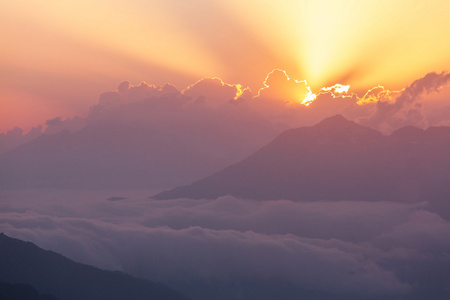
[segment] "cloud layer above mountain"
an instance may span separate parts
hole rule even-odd
[[[84,192],[80,191],[64,192],[15,191],[3,194],[0,229],[10,236],[34,242],[45,249],[54,250],[78,261],[110,269],[119,269],[135,275],[173,284],[215,281],[223,282],[278,279],[298,286],[356,297],[369,295],[390,296],[424,292],[434,286],[438,294],[444,288],[443,281],[449,281],[447,273],[450,261],[445,254],[449,248],[450,223],[427,209],[427,203],[405,204],[382,202],[328,202],[305,203],[279,200],[260,202],[224,197],[211,201],[186,199],[167,201],[148,200],[143,192],[123,192],[116,196],[114,191]]]
[[[390,132],[403,126],[411,125],[421,127],[444,124],[450,119],[450,115],[436,117],[436,110],[449,107],[450,91],[450,74],[446,72],[438,73],[430,73],[415,81],[409,86],[399,91],[391,91],[379,86],[372,89],[360,96],[351,91],[351,86],[337,84],[330,87],[325,87],[314,93],[305,81],[300,81],[289,77],[287,73],[281,70],[274,70],[267,75],[262,88],[256,93],[238,84],[228,84],[217,78],[205,78],[181,91],[170,85],[160,86],[155,86],[144,83],[134,86],[127,82],[122,83],[119,87],[117,92],[109,92],[102,95],[98,105],[91,108],[91,118],[93,112],[102,108],[126,104],[144,99],[152,98],[159,104],[146,113],[155,114],[173,107],[177,102],[177,108],[187,114],[193,113],[191,103],[196,103],[195,109],[197,113],[202,110],[204,106],[213,108],[218,111],[230,110],[230,106],[237,106],[233,114],[244,114],[248,122],[252,122],[255,115],[265,118],[269,123],[281,125],[286,128],[311,125],[331,115],[342,114],[347,118],[384,132]]]
[[[349,119],[381,131],[385,133],[389,133],[401,127],[410,125],[423,128],[450,124],[450,74],[446,72],[428,74],[399,91],[391,91],[381,86],[374,87],[364,94],[357,94],[351,91],[351,86],[337,84],[313,92],[306,82],[290,78],[286,72],[281,70],[274,70],[267,75],[262,88],[255,92],[238,84],[228,84],[217,78],[204,78],[180,91],[172,85],[168,84],[161,86],[152,85],[144,82],[134,85],[127,81],[122,82],[116,90],[103,93],[99,98],[98,104],[91,107],[89,115],[63,119],[58,116],[45,121],[45,130],[39,127],[32,130],[32,134],[24,135],[20,127],[0,135],[1,146],[0,153],[5,152],[38,136],[43,132],[53,134],[63,130],[76,131],[89,123],[99,120],[119,120],[123,122],[143,122],[153,127],[161,126],[160,121],[174,120],[181,117],[194,122],[201,120],[206,131],[209,126],[218,127],[208,122],[215,120],[217,116],[226,119],[222,126],[227,127],[231,122],[258,127],[263,122],[271,127],[274,133],[278,133],[285,129],[302,126],[310,126],[331,115],[340,114]],[[173,126],[180,126],[175,121]],[[122,111],[125,107],[126,116]]]

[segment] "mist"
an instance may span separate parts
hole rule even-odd
[[[253,201],[226,196],[213,200],[155,200],[147,198],[149,191],[101,191],[30,190],[2,192],[0,229],[10,236],[36,243],[40,247],[55,251],[77,261],[112,270],[119,270],[181,288],[201,281],[204,287],[217,282],[224,284],[235,282],[281,280],[294,286],[355,297],[386,297],[426,293],[434,289],[434,293],[443,293],[442,286],[436,291],[436,282],[448,281],[448,269],[450,262],[444,254],[450,249],[450,224],[437,214],[429,211],[427,202],[408,204],[389,202],[341,201],[335,202]],[[194,296],[204,297],[200,291],[185,289]]]

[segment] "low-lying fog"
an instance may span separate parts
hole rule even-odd
[[[157,191],[26,190],[26,191],[1,191],[0,217],[0,230],[9,236],[32,242],[43,248],[60,253],[76,261],[111,270],[121,270],[137,276],[170,284],[176,282],[181,285],[193,282],[278,279],[311,289],[353,295],[385,295],[408,294],[418,289],[423,293],[449,280],[450,258],[450,223],[427,209],[427,203],[409,204],[357,201],[326,202],[256,201],[224,197],[214,200],[155,200],[148,198]]]

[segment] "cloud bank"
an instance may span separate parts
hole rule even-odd
[[[154,86],[144,83],[134,86],[127,82],[122,83],[116,92],[102,94],[98,105],[92,107],[88,120],[95,120],[100,114],[105,118],[113,119],[118,117],[117,113],[113,113],[115,107],[134,107],[133,116],[144,116],[154,121],[154,126],[162,114],[164,119],[185,118],[194,121],[203,120],[205,128],[218,126],[209,123],[219,116],[223,121],[222,126],[226,127],[233,123],[244,125],[260,126],[263,121],[275,134],[289,128],[312,125],[331,115],[341,114],[346,118],[381,131],[385,133],[389,133],[401,127],[411,125],[423,128],[443,124],[450,119],[450,114],[436,113],[442,107],[448,107],[448,100],[450,96],[449,73],[430,73],[415,81],[411,85],[400,91],[391,91],[380,86],[372,88],[362,97],[351,91],[351,87],[338,84],[330,87],[325,87],[314,93],[306,82],[289,78],[285,71],[274,70],[267,75],[261,89],[256,93],[238,84],[228,84],[217,78],[205,78],[181,91],[170,85]],[[130,104],[144,101],[154,104],[145,108]],[[131,115],[123,122],[137,120]]]
[[[331,115],[341,114],[350,119],[383,132],[389,133],[401,127],[411,125],[423,128],[434,125],[439,125],[440,122],[450,119],[450,115],[442,116],[439,122],[433,114],[439,106],[448,106],[450,76],[449,72],[431,73],[415,81],[411,85],[400,91],[391,91],[379,86],[371,89],[361,97],[351,91],[351,87],[338,84],[330,87],[324,87],[315,95],[306,82],[289,78],[285,71],[279,70],[274,70],[267,75],[261,89],[254,96],[250,89],[234,84],[228,84],[217,78],[205,78],[179,92],[172,86],[155,87],[144,83],[134,86],[127,82],[122,83],[116,92],[105,93],[100,98],[99,105],[92,107],[91,112],[102,106],[112,106],[151,97],[159,98],[165,95],[179,98],[180,109],[184,109],[187,103],[196,102],[198,111],[203,106],[212,107],[218,111],[229,110],[231,105],[239,108],[245,116],[247,123],[253,123],[255,115],[264,118],[267,122],[284,129],[294,127],[309,126]],[[165,98],[166,103],[155,109],[160,109],[172,102]],[[440,93],[441,97],[437,100],[435,95]],[[183,112],[189,114],[194,112],[187,110]],[[429,110],[433,106],[433,113]],[[236,108],[234,114],[238,113]]]
[[[257,136],[249,149],[256,149],[285,129],[303,126],[310,126],[331,115],[341,114],[348,119],[381,131],[387,134],[403,126],[416,126],[421,128],[450,124],[450,76],[448,72],[430,73],[419,79],[400,91],[392,91],[380,86],[375,87],[360,96],[351,91],[351,87],[338,84],[315,91],[311,90],[306,81],[294,80],[283,70],[274,70],[267,75],[262,88],[255,92],[238,84],[228,84],[217,78],[204,78],[180,91],[172,85],[157,86],[143,82],[135,86],[127,81],[122,82],[115,91],[103,93],[99,98],[98,104],[91,107],[88,116],[62,120],[58,117],[46,120],[45,129],[37,127],[26,137],[18,139],[17,128],[0,136],[3,153],[38,136],[43,131],[47,134],[54,134],[66,129],[74,133],[89,124],[100,122],[138,123],[153,128],[172,128],[198,125],[203,128],[203,136],[211,135],[212,129],[219,130],[216,135],[224,134],[238,139],[243,128],[263,128],[257,132],[253,130],[248,136]],[[189,130],[188,135],[193,131],[200,132],[198,127],[193,130]],[[219,126],[217,120],[222,121]]]
[[[450,262],[448,258],[450,223],[428,210],[427,203],[407,204],[380,202],[328,202],[305,203],[279,200],[260,202],[224,197],[212,201],[183,199],[167,201],[148,200],[143,192],[106,191],[92,192],[75,191],[69,193],[62,191],[18,191],[4,193],[2,197],[0,229],[8,235],[33,242],[46,249],[51,249],[79,261],[110,269],[119,269],[136,275],[182,287],[202,281],[203,288],[212,282],[236,282],[281,280],[294,286],[344,295],[351,299],[361,297],[406,297],[421,295],[431,288],[442,294],[449,279],[447,272]],[[118,201],[107,201],[112,196],[124,196],[128,198]],[[192,295],[199,295],[199,291],[191,291]]]

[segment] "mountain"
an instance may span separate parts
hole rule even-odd
[[[280,125],[274,125],[263,117],[247,113],[245,109],[241,109],[229,101],[216,108],[204,103],[204,99],[176,95],[164,97],[148,98],[139,101],[109,106],[98,105],[92,108],[84,127],[72,132],[66,129],[53,134],[44,134],[7,152],[0,155],[0,189],[43,188],[166,188],[188,183],[195,179],[201,178],[245,157],[272,139],[286,128]],[[0,143],[7,142],[5,138],[0,138]]]
[[[450,157],[447,152],[450,147],[450,127],[432,127],[426,130],[410,127],[401,128],[387,137],[377,131],[348,120],[339,115],[326,119],[311,127],[303,127],[285,131],[271,142],[249,157],[210,176],[191,184],[160,193],[153,197],[157,199],[185,198],[215,198],[225,195],[232,195],[238,197],[263,200],[272,199],[284,199],[308,201],[333,200],[391,200],[412,202],[432,198],[445,199],[450,192]]]
[[[59,300],[52,295],[42,295],[35,289],[31,286],[26,284],[20,284],[0,283],[0,299],[5,300]]]
[[[0,156],[0,188],[111,188],[132,188],[146,186],[170,186],[172,182],[185,182],[186,177],[193,178],[207,174],[209,170],[217,167],[212,159],[187,146],[180,139],[171,138],[145,127],[136,125],[102,124],[93,124],[75,133],[65,131],[52,135],[44,135],[34,140]],[[189,170],[185,160],[198,160],[203,159],[204,164],[195,169]]]
[[[174,300],[187,300],[183,295],[162,285],[146,280],[136,278],[121,272],[104,271],[93,267],[75,262],[56,253],[44,250],[31,243],[11,238],[1,233],[0,238],[0,282],[27,284],[37,289],[40,293],[53,295],[62,300],[111,300],[118,299],[139,300],[143,299]]]
[[[165,188],[188,183],[194,178],[201,178],[243,157],[244,153],[250,153],[270,139],[261,137],[251,142],[240,142],[245,139],[236,135],[237,129],[227,136],[210,137],[205,135],[206,130],[193,132],[197,129],[189,128],[189,124],[181,128],[164,128],[147,124],[112,122],[95,122],[74,133],[64,131],[51,135],[45,134],[0,156],[0,189],[37,188],[141,188],[146,187]],[[261,138],[266,141],[260,143]]]

